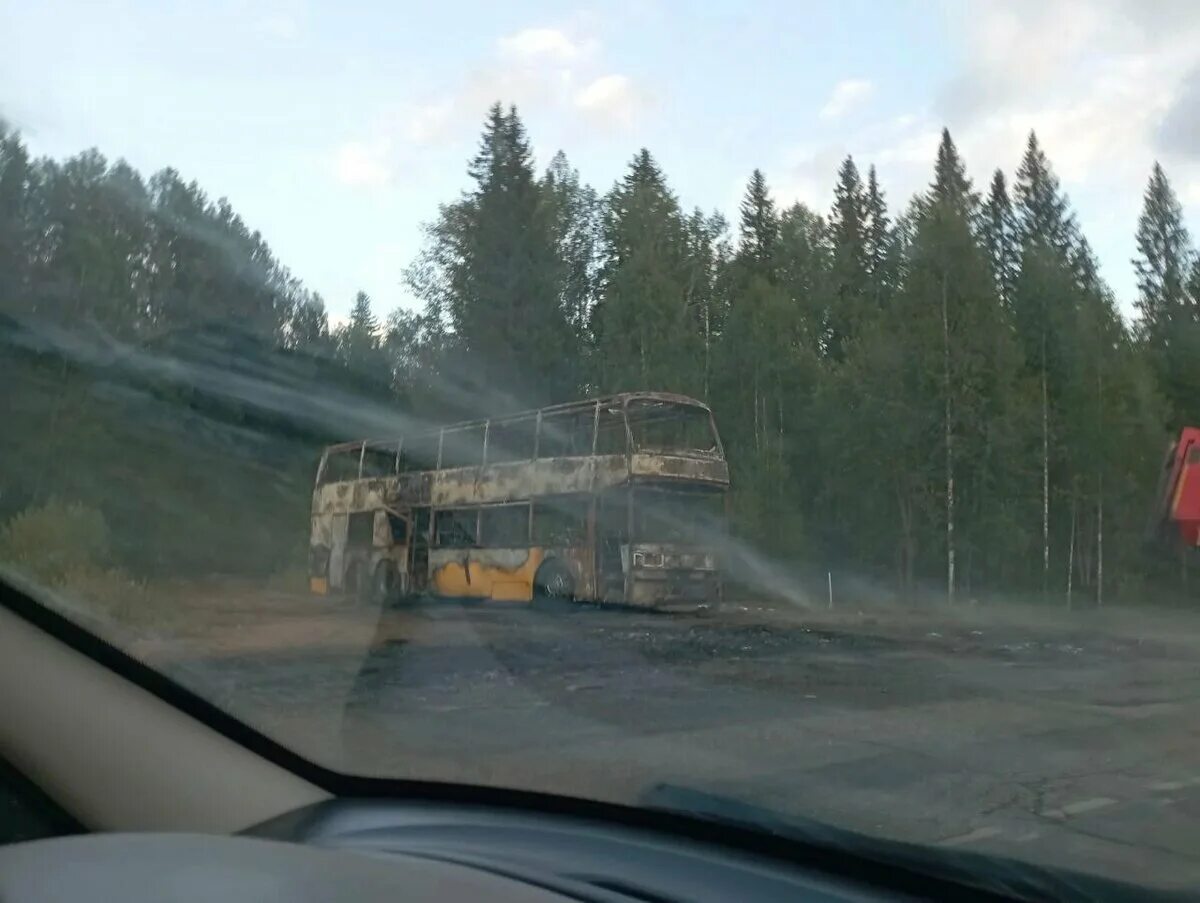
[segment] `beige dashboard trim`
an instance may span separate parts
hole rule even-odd
[[[96,830],[234,832],[290,810],[329,798],[330,794],[241,746],[80,653],[6,609],[0,608],[0,754],[86,826]]]

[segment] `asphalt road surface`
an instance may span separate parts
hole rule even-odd
[[[280,642],[159,647],[158,663],[234,712],[324,764],[361,773],[498,784],[629,802],[658,781],[686,785],[887,837],[999,853],[1162,885],[1200,885],[1200,618],[1180,614],[1188,630],[1099,627],[1085,617],[1034,626],[1015,618],[908,616],[840,618],[805,611],[732,608],[708,615],[669,615],[585,608],[547,613],[516,605],[437,602],[382,614],[336,603],[303,629],[272,628]]]

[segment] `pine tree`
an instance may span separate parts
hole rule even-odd
[[[371,300],[365,292],[358,291],[353,301],[347,322],[337,330],[334,337],[338,358],[347,369],[359,393],[372,400],[387,398],[393,390],[394,380],[390,358],[392,350],[384,348],[385,335],[378,318],[372,309]]]
[[[740,209],[739,245],[728,275],[729,307],[728,333],[723,344],[723,368],[730,368],[730,374],[736,373],[737,389],[726,391],[737,400],[728,406],[732,416],[740,416],[752,438],[755,452],[761,452],[768,441],[768,433],[779,430],[777,400],[779,380],[770,374],[781,363],[766,352],[780,337],[781,324],[777,315],[784,298],[778,286],[777,260],[780,223],[762,171],[756,169],[750,177]],[[733,363],[740,358],[742,366]],[[774,422],[775,430],[768,424]]]
[[[502,104],[498,100],[490,106],[480,140],[479,149],[468,165],[468,175],[480,186],[499,179],[504,168],[507,154],[512,151],[505,139],[507,128],[507,118]]]
[[[567,311],[563,310],[563,272],[559,261],[556,209],[534,174],[532,155],[524,127],[515,108],[504,109],[497,103],[489,112],[479,149],[468,170],[475,185],[458,203],[443,208],[438,222],[429,231],[431,243],[420,266],[409,272],[409,283],[426,300],[428,313],[445,319],[454,336],[459,365],[445,376],[492,413],[498,408],[532,405],[574,396],[574,337]]]
[[[340,358],[353,370],[364,370],[369,368],[373,357],[378,350],[381,338],[379,322],[372,309],[369,296],[364,291],[358,291],[353,301],[348,319],[337,331],[337,345]]]
[[[581,182],[578,171],[572,168],[563,152],[559,151],[552,160],[542,180],[541,185],[550,216],[555,247],[556,282],[561,310],[570,328],[569,333],[572,344],[561,349],[561,353],[569,363],[571,371],[567,379],[572,386],[582,387],[586,383],[589,367],[586,344],[583,340],[595,301],[598,284],[600,225],[600,202],[595,190]]]
[[[1141,317],[1140,329],[1148,342],[1160,351],[1169,341],[1173,325],[1187,317],[1191,303],[1187,296],[1186,285],[1193,253],[1188,232],[1183,223],[1182,208],[1160,164],[1155,162],[1144,195],[1143,209],[1138,221],[1136,240],[1138,253],[1133,262],[1138,279],[1139,296],[1136,305]]]
[[[799,332],[797,340],[806,350],[814,354],[821,353],[824,339],[825,316],[821,301],[827,292],[830,268],[826,222],[804,205],[797,202],[783,212],[780,218],[778,274],[780,285],[795,310]],[[891,276],[895,278],[895,267],[891,266]]]
[[[1200,264],[1183,221],[1181,206],[1162,167],[1155,162],[1144,195],[1143,209],[1136,230],[1137,255],[1133,261],[1138,280],[1139,295],[1136,305],[1140,315],[1137,330],[1168,401],[1169,426],[1173,429],[1192,423],[1200,404],[1200,313]]]
[[[1078,232],[1070,205],[1035,135],[1031,131],[1014,187],[1016,221],[1020,258],[1020,275],[1014,287],[1011,305],[1014,326],[1023,350],[1027,369],[1037,382],[1039,401],[1041,564],[1042,591],[1049,591],[1053,552],[1052,534],[1054,521],[1062,522],[1052,509],[1055,495],[1062,496],[1061,488],[1069,479],[1070,464],[1065,460],[1060,439],[1070,408],[1065,399],[1079,363],[1073,333],[1082,297]]]
[[[319,293],[313,293],[299,299],[293,310],[288,328],[287,346],[310,353],[322,354],[329,352],[331,341],[327,314],[323,298]]]
[[[700,339],[689,311],[689,280],[684,220],[675,196],[668,189],[664,176],[648,150],[643,149],[635,156],[625,176],[608,195],[604,222],[600,296],[592,315],[596,362],[595,383],[604,391],[651,388],[697,394],[703,391],[703,368]]]
[[[989,260],[999,299],[1007,307],[1011,305],[1019,267],[1016,220],[1003,172],[998,168],[992,178],[987,199],[982,206],[980,220],[980,233],[983,246]]]
[[[784,242],[784,226],[761,170],[750,176],[741,207],[738,247],[723,279],[729,312],[718,344],[714,382],[714,402],[723,420],[731,424],[730,456],[736,477],[751,489],[739,504],[737,516],[749,525],[750,535],[761,548],[783,552],[788,542],[799,541],[803,517],[797,484],[788,479],[793,453],[793,437],[802,435],[812,381],[807,378],[813,354],[802,320],[803,307],[790,294],[807,275],[804,242],[811,238],[799,211],[791,210],[787,230],[788,246]]]
[[[19,134],[8,130],[0,119],[0,311],[13,313],[28,312],[32,301],[29,295],[34,255],[34,239],[32,201],[34,195],[33,170],[28,154]]]
[[[543,179],[542,186],[552,210],[553,228],[559,262],[563,265],[560,277],[561,304],[566,315],[576,332],[581,332],[586,325],[595,298],[598,258],[600,202],[595,190],[581,182],[578,171],[571,166],[563,152],[559,151],[552,160]]]
[[[720,214],[706,214],[697,208],[686,220],[684,226],[685,267],[687,288],[687,303],[696,333],[702,342],[703,354],[702,399],[709,399],[711,386],[713,350],[726,322],[728,310],[728,298],[723,297],[720,287],[722,274],[727,270],[731,252],[726,238],[727,226],[725,219]]]
[[[1189,302],[1180,312],[1179,322],[1173,332],[1159,380],[1161,389],[1169,400],[1170,428],[1173,432],[1183,426],[1200,422],[1200,259],[1195,259],[1192,264],[1188,282],[1187,298]]]
[[[755,169],[752,174],[740,210],[740,237],[738,254],[741,259],[752,262],[766,274],[770,272],[775,254],[779,228],[778,217],[773,199],[769,195],[765,178],[761,170]]]
[[[895,248],[884,193],[878,183],[875,165],[869,166],[865,203],[865,253],[870,282],[872,299],[876,307],[883,306],[885,297],[894,286],[895,277],[893,256]]]
[[[1028,137],[1026,151],[1017,172],[1014,192],[1016,211],[1018,244],[1024,248],[1036,243],[1053,249],[1064,258],[1069,254],[1076,237],[1076,223],[1067,198],[1061,191],[1060,184],[1039,144],[1035,133],[1031,131]]]
[[[835,360],[843,358],[846,344],[852,337],[862,316],[869,283],[869,265],[867,255],[867,207],[861,179],[852,157],[848,156],[839,169],[833,207],[830,214],[828,235],[831,245],[831,273],[826,320],[826,352]]]
[[[929,193],[933,201],[951,206],[970,223],[976,212],[979,200],[973,189],[971,181],[966,175],[964,165],[948,130],[943,128],[937,152],[934,177]]]
[[[1097,261],[1086,239],[1080,236],[1072,267],[1077,274],[1077,299],[1074,322],[1070,324],[1072,356],[1058,416],[1064,463],[1064,510],[1067,515],[1066,603],[1070,608],[1086,589],[1097,606],[1103,603],[1107,574],[1128,568],[1140,554],[1136,523],[1128,521],[1138,498],[1153,497],[1154,456],[1161,443],[1161,428],[1165,415],[1162,400],[1154,390],[1150,360],[1133,341],[1110,290],[1099,277]]]
[[[948,601],[955,601],[961,577],[960,547],[963,539],[964,493],[969,486],[979,495],[993,479],[986,466],[993,460],[991,444],[995,437],[990,426],[1003,415],[1010,396],[1010,384],[1015,378],[1015,357],[1008,354],[1003,319],[986,257],[974,234],[977,202],[962,161],[947,130],[943,131],[938,150],[933,181],[916,223],[903,307],[912,314],[922,306],[937,308],[937,327],[928,331],[939,335],[941,422],[941,484],[944,507],[946,592]],[[978,500],[971,500],[978,517]]]
[[[347,333],[351,341],[364,348],[377,347],[379,336],[379,323],[377,317],[373,313],[369,296],[364,291],[358,291],[352,304],[348,324]]]
[[[266,339],[282,340],[291,304],[290,274],[276,260],[260,233],[251,231],[225,198],[212,202],[196,182],[186,183],[175,170],[165,169],[151,178],[148,188],[151,242],[146,258],[149,321],[157,332],[237,321],[240,329]]]

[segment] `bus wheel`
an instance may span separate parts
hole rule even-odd
[[[553,559],[542,564],[537,571],[534,582],[533,599],[535,606],[550,609],[558,607],[572,599],[574,595],[574,579],[569,569],[561,562]]]
[[[386,607],[395,603],[398,595],[397,591],[399,582],[394,566],[385,560],[377,565],[373,576],[369,599],[371,604]]]

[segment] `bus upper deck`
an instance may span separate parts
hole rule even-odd
[[[496,502],[511,498],[526,498],[545,492],[582,492],[599,490],[629,480],[694,480],[728,485],[728,469],[710,409],[688,396],[645,392],[622,394],[547,407],[497,418],[465,422],[390,440],[367,440],[333,445],[326,450],[318,470],[315,504],[322,500],[360,508],[379,503],[378,493],[385,493],[392,503],[433,506],[463,502]]]

